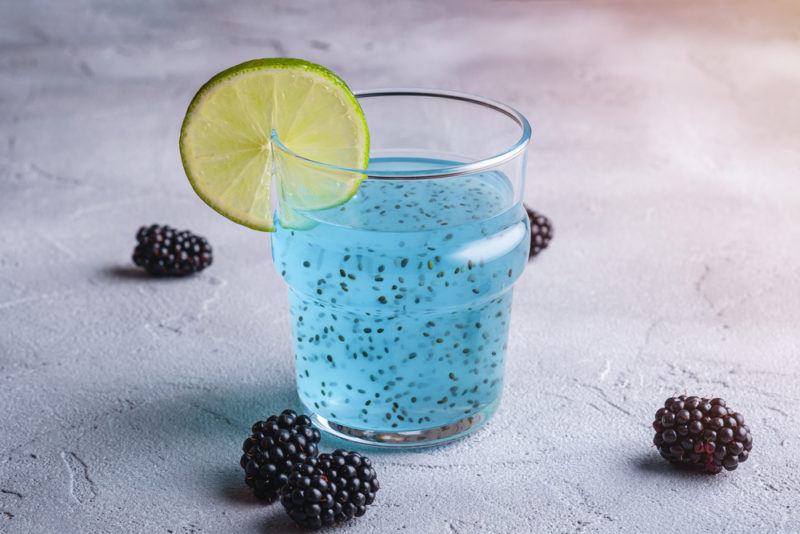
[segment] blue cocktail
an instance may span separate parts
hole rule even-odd
[[[356,195],[344,204],[330,209],[299,212],[308,221],[303,230],[282,228],[279,215],[272,242],[274,263],[289,287],[298,393],[302,402],[321,427],[348,439],[386,445],[422,445],[453,439],[478,427],[493,414],[501,396],[513,286],[527,262],[529,243],[528,219],[521,204],[525,146],[529,135],[527,123],[519,114],[499,105],[447,93],[378,93],[371,107],[368,94],[361,96],[372,132],[385,130]],[[398,108],[432,100],[441,121],[482,120],[486,133],[505,137],[485,142],[490,152],[483,160],[467,157],[473,143],[480,143],[480,130],[466,137],[461,146],[419,146],[419,135],[408,149],[392,128],[403,131],[415,127],[398,116]],[[445,116],[455,111],[440,103],[457,105],[456,119]],[[329,173],[353,171],[328,168]],[[297,157],[288,150],[281,157]]]

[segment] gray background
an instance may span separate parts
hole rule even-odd
[[[279,506],[262,507],[242,487],[237,452],[251,422],[295,402],[285,290],[269,259],[267,236],[241,228],[214,214],[192,193],[179,164],[176,138],[185,107],[197,87],[219,69],[259,56],[300,56],[328,65],[357,88],[404,85],[459,89],[491,96],[520,108],[534,125],[526,200],[556,220],[556,238],[517,285],[504,402],[496,417],[482,432],[450,446],[416,453],[373,454],[384,487],[367,516],[336,532],[469,533],[635,531],[799,531],[800,339],[800,6],[795,2],[687,1],[305,2],[4,2],[0,8],[0,532],[294,532]],[[720,395],[747,416],[757,443],[751,459],[735,472],[707,478],[674,471],[651,448],[651,414],[665,397],[680,392]],[[129,257],[139,224],[163,221],[207,236],[216,248],[215,265],[197,277],[183,280],[146,280],[131,269]]]

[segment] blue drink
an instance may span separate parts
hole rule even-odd
[[[323,427],[348,437],[391,444],[393,436],[409,436],[428,443],[458,435],[483,423],[496,408],[501,393],[513,284],[526,264],[529,245],[528,220],[509,179],[497,169],[478,174],[432,179],[369,179],[363,182],[356,196],[339,208],[304,213],[318,224],[307,230],[287,230],[278,225],[272,241],[274,263],[289,286],[298,391],[302,403]],[[415,158],[381,158],[370,161],[370,170],[410,169],[449,166],[452,162]]]

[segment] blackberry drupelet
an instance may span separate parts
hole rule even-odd
[[[245,440],[240,465],[245,471],[245,483],[250,487],[257,498],[270,502],[276,501],[280,490],[286,483],[293,467],[317,456],[320,437],[319,431],[311,426],[311,420],[305,415],[298,416],[293,410],[284,410],[279,416],[273,415],[266,420],[256,422],[252,427],[252,435]]]
[[[730,471],[736,469],[740,463],[746,461],[752,448],[753,439],[742,415],[728,407],[723,399],[716,398],[712,399],[684,395],[667,399],[663,407],[656,412],[653,427],[656,432],[652,442],[659,448],[661,456],[673,463],[705,471],[712,474],[719,473],[723,468]]]
[[[185,276],[202,270],[211,265],[213,258],[212,249],[207,240],[187,230],[179,231],[169,226],[152,225],[148,227],[143,226],[139,230],[136,237],[138,242],[133,254],[133,262],[154,276]]]
[[[531,242],[529,258],[535,257],[543,250],[547,248],[553,236],[553,226],[551,220],[545,216],[525,206],[529,218],[531,229]]]
[[[370,460],[360,454],[339,449],[330,454],[323,454],[295,467],[287,483],[281,491],[281,502],[291,518],[301,526],[311,529],[315,529],[335,523],[342,523],[363,515],[366,511],[366,507],[374,502],[375,495],[380,486]]]

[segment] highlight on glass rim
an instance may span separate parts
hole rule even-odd
[[[46,0],[0,6],[0,199],[0,406],[0,533],[393,532],[459,534],[565,532],[800,532],[793,447],[799,425],[800,325],[800,190],[797,186],[800,72],[800,8],[785,2],[493,2],[263,2],[122,4],[105,0],[71,5]]]

